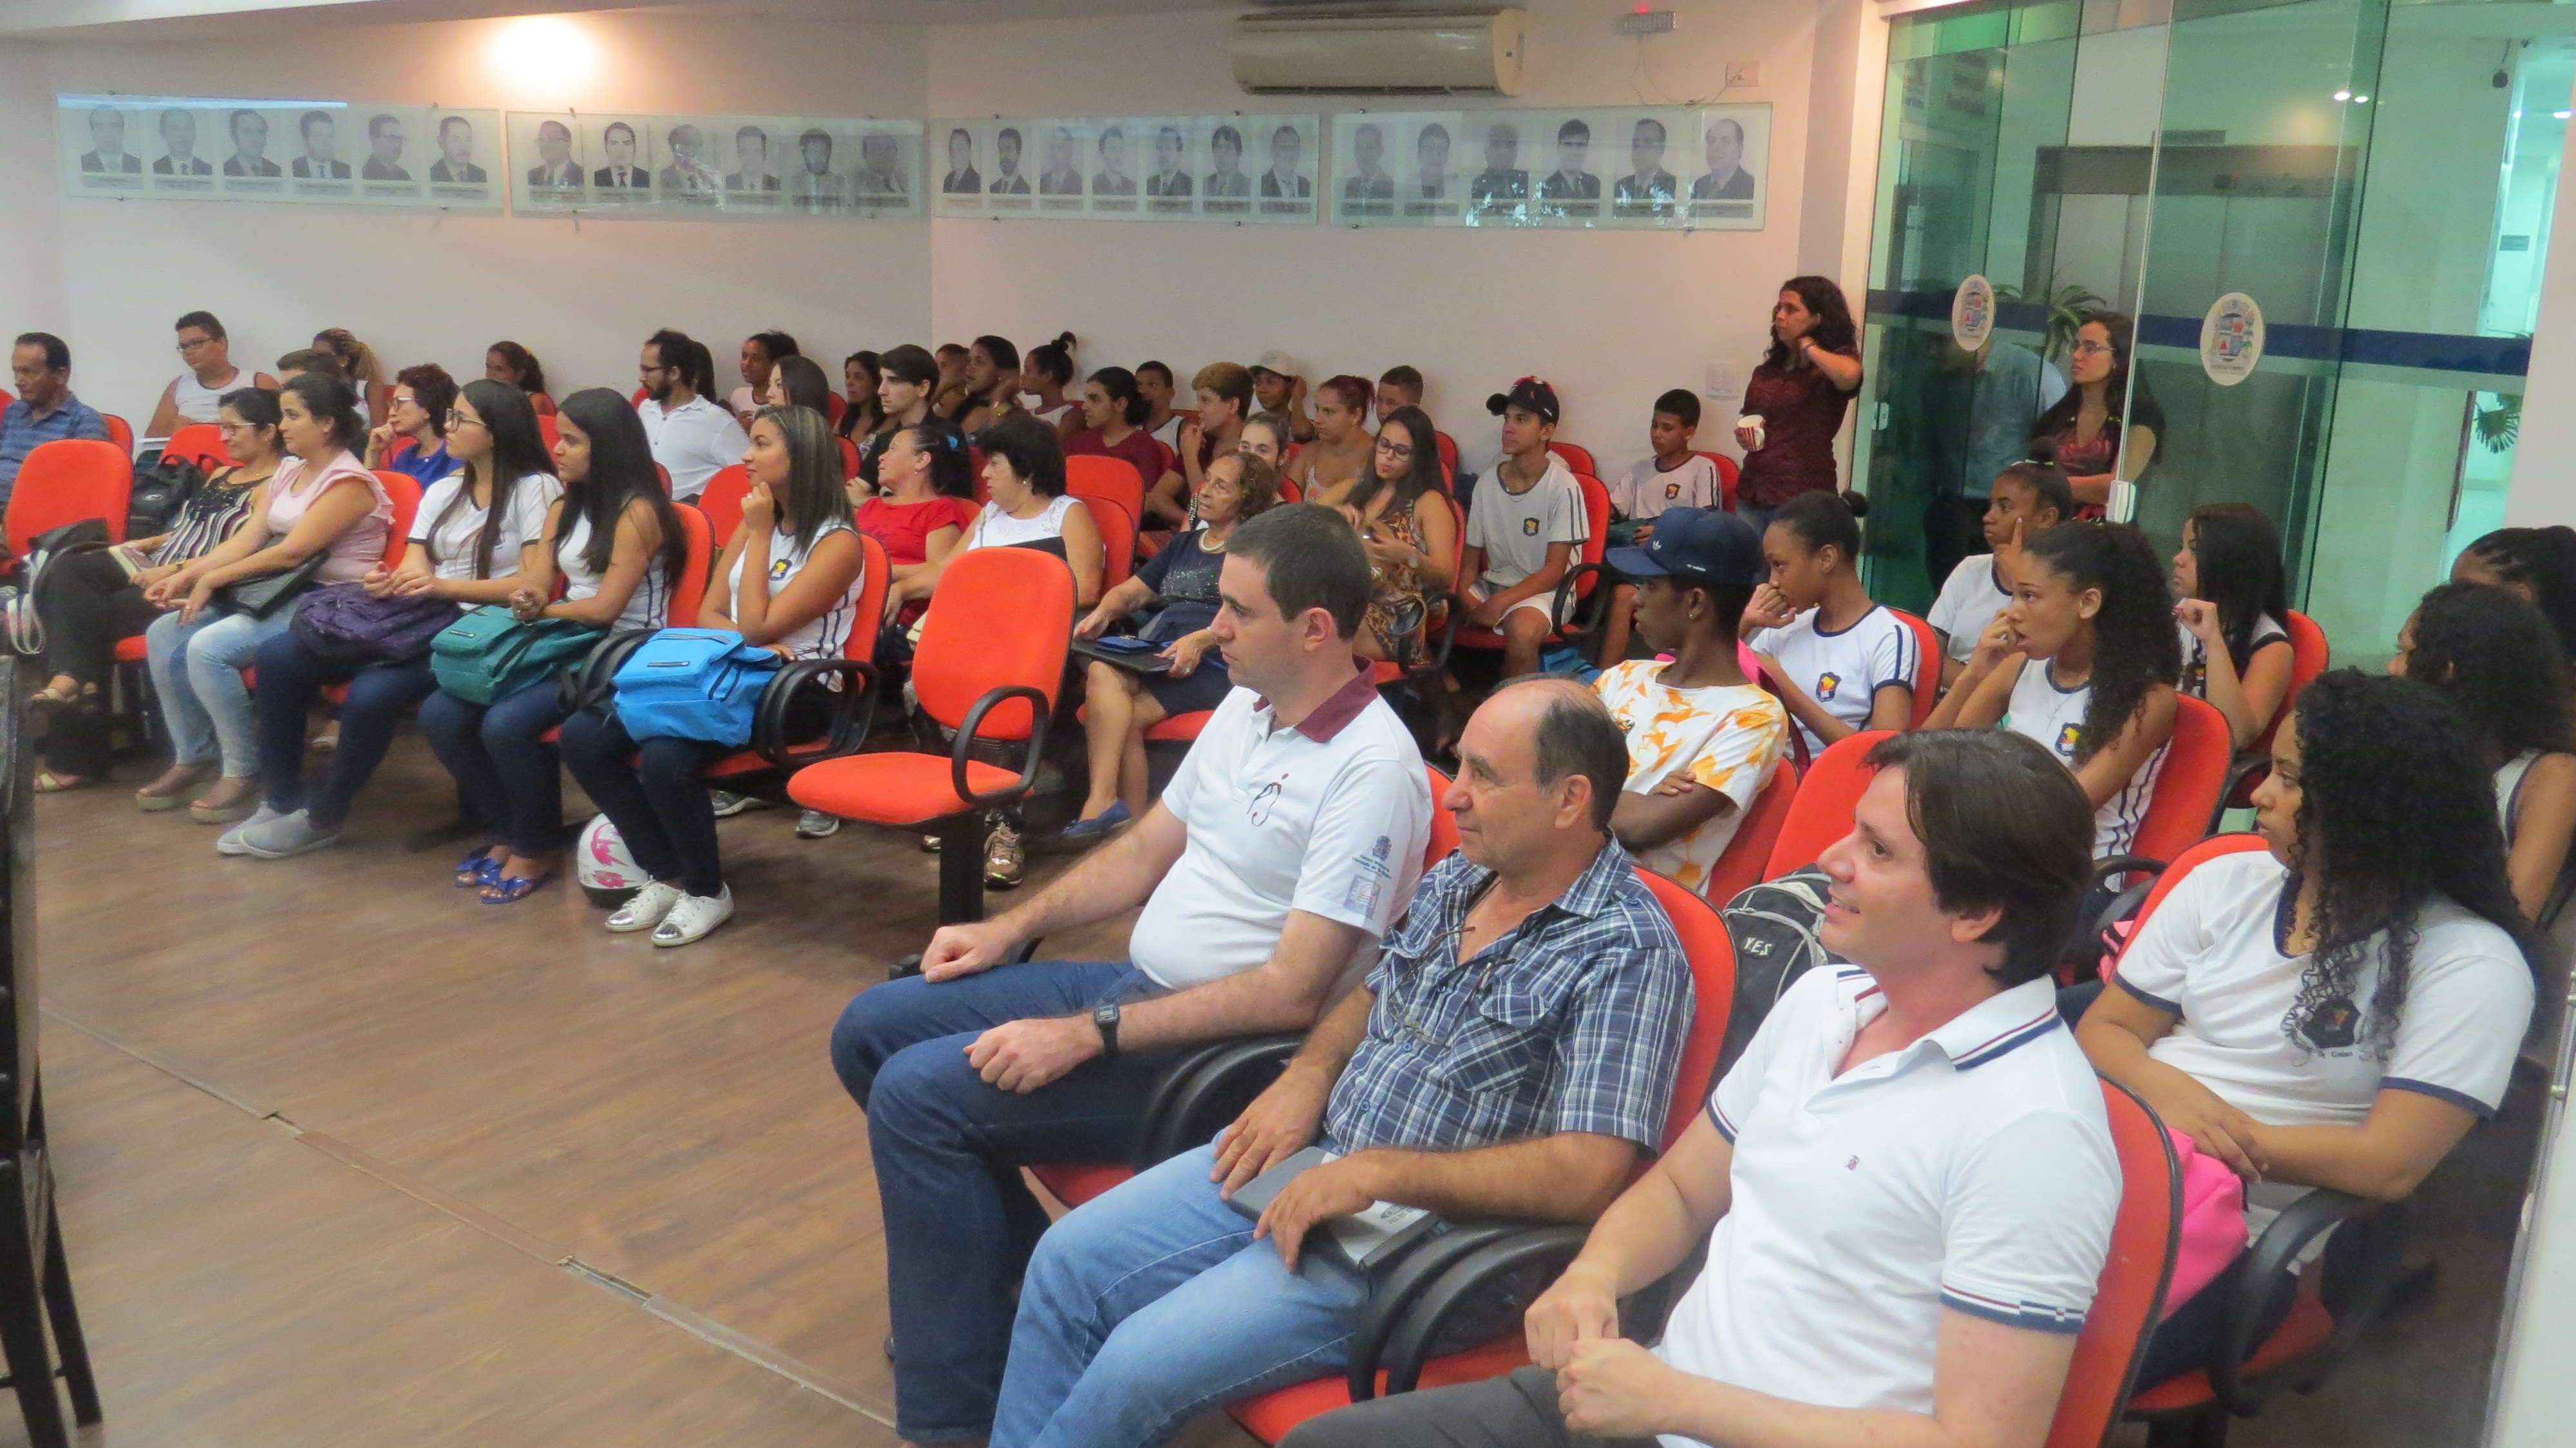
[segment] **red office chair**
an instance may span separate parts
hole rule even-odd
[[[838,391],[826,391],[826,419],[833,424],[836,430],[847,406],[845,398]]]
[[[799,661],[786,666],[765,690],[750,746],[708,767],[707,778],[723,780],[725,789],[766,799],[781,799],[795,773],[824,761],[857,754],[864,745],[872,718],[878,679],[873,658],[891,578],[888,558],[879,540],[861,532],[863,556],[860,586],[834,658]],[[785,712],[797,689],[828,673],[844,678],[829,727],[817,738],[792,742],[784,737]],[[703,580],[689,602],[694,617],[707,584]]]
[[[747,470],[740,464],[732,464],[720,469],[712,475],[695,503],[706,518],[719,551],[730,542],[741,521],[742,505],[750,486]]]
[[[202,470],[209,473],[234,464],[218,427],[213,424],[193,423],[177,428],[163,446],[164,458],[184,458],[196,463]]]
[[[1557,441],[1549,443],[1551,451],[1566,461],[1571,470],[1580,475],[1598,476],[1599,471],[1590,452],[1581,446],[1567,442]]]
[[[1942,662],[1942,654],[1938,640],[1927,621],[1911,613],[1890,608],[1889,612],[1912,632],[1916,642],[1917,663],[1911,690],[1911,709],[1908,729],[1919,729],[1924,725],[1937,702]]]
[[[2105,1077],[2100,1084],[2122,1177],[2121,1196],[2113,1224],[2110,1249],[2080,1333],[2044,1448],[2101,1448],[2130,1392],[2148,1339],[2160,1316],[2178,1249],[2181,1202],[2179,1167],[2164,1127],[2140,1097]]]
[[[650,398],[650,390],[640,386],[630,395],[630,404],[639,407]]]
[[[857,443],[848,437],[835,434],[835,440],[841,457],[842,475],[845,482],[856,479],[860,473],[861,459]]]
[[[125,540],[132,469],[130,455],[112,442],[86,439],[62,439],[40,444],[27,455],[6,505],[4,527],[9,554],[23,559],[34,537],[67,524],[94,519],[104,521],[111,541]]]
[[[2223,714],[2207,701],[2179,694],[2170,746],[2130,850],[2132,855],[2160,861],[2171,861],[2208,833],[2208,823],[2223,796],[2233,741]]]
[[[1302,488],[1293,480],[1283,475],[1277,478],[1277,488],[1280,501],[1285,504],[1297,504],[1303,501]]]
[[[1736,509],[1739,467],[1735,460],[1720,453],[1699,450],[1695,450],[1694,455],[1707,459],[1713,464],[1718,474],[1721,486],[1723,508],[1730,513]]]
[[[535,414],[542,441],[550,457],[558,443],[560,434],[557,416],[551,411],[540,410]]]
[[[722,546],[703,507],[687,503],[672,504],[683,528],[687,551],[679,578],[670,580],[671,598],[667,615],[670,626],[694,626],[709,584],[713,561]],[[864,621],[877,617],[862,608],[857,617]],[[882,577],[883,568],[876,568],[871,576]],[[877,607],[883,609],[881,595]]]
[[[109,440],[130,459],[134,453],[134,432],[129,422],[121,416],[113,414],[101,414],[109,435]]]
[[[1103,566],[1100,587],[1103,593],[1128,580],[1134,572],[1137,526],[1136,518],[1119,503],[1106,499],[1084,498],[1084,503],[1101,538],[1103,550]]]
[[[1453,438],[1444,432],[1435,432],[1436,445],[1445,476],[1454,474],[1459,454],[1457,446]]]
[[[1721,910],[1741,892],[1762,881],[1800,789],[1799,772],[1791,761],[1783,758],[1744,814],[1737,831],[1711,869],[1702,894]]]
[[[1030,549],[986,547],[952,560],[926,612],[911,675],[922,711],[956,736],[948,758],[910,752],[869,754],[832,759],[801,770],[789,781],[787,793],[799,805],[847,818],[941,836],[939,921],[943,924],[980,919],[983,912],[983,851],[986,811],[1016,803],[1033,787],[1043,754],[1048,720],[1062,687],[1075,606],[1072,574],[1061,559]],[[977,740],[1026,741],[1024,769],[1018,774],[970,758]]]
[[[1120,458],[1097,455],[1066,456],[1066,492],[1086,500],[1105,499],[1123,507],[1132,520],[1144,517],[1145,484],[1133,465]]]
[[[655,466],[656,475],[662,489],[667,497],[672,493],[672,480],[667,468],[657,462]]]
[[[1852,832],[1853,811],[1875,772],[1864,761],[1869,750],[1893,731],[1862,731],[1838,741],[1816,756],[1802,778],[1770,853],[1762,879],[1776,879],[1796,869],[1815,863],[1823,851]]]
[[[2330,665],[2330,646],[2322,628],[2309,616],[2292,610],[2283,621],[2293,650],[2291,679],[2280,703],[2264,730],[2232,764],[2227,790],[2218,811],[2252,807],[2252,793],[2270,773],[2270,752],[2281,724],[2289,716],[2302,690]],[[2213,816],[2210,827],[2215,831],[2219,821]]]

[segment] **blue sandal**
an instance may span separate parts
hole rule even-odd
[[[486,889],[499,881],[503,858],[484,851],[477,851],[459,860],[455,870],[455,886],[460,889]]]
[[[484,889],[479,902],[486,905],[501,905],[518,902],[556,877],[552,874],[535,877],[514,876],[498,877]]]

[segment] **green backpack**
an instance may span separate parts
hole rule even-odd
[[[470,703],[490,705],[581,661],[595,646],[607,631],[560,619],[541,619],[521,624],[507,607],[489,605],[472,609],[434,638],[431,647],[432,670],[440,688]]]

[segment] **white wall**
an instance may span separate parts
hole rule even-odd
[[[56,199],[58,182],[0,173],[0,195],[36,200],[0,221],[0,268],[56,266],[68,307],[49,313],[43,288],[24,298],[0,282],[0,317],[43,316],[59,325],[76,352],[75,388],[92,404],[142,424],[176,364],[169,327],[181,312],[202,306],[227,319],[237,360],[265,364],[326,326],[348,326],[391,363],[436,360],[463,377],[480,376],[485,346],[507,336],[537,351],[558,397],[583,384],[633,389],[637,346],[657,326],[674,325],[710,343],[723,385],[735,385],[732,350],[748,331],[785,326],[834,373],[846,352],[928,332],[926,222],[618,222],[345,211],[309,207]],[[597,43],[597,69],[519,89],[492,60],[494,37],[509,21],[313,29],[254,40],[176,44],[0,44],[0,119],[38,108],[50,128],[50,93],[89,91],[260,97],[326,94],[361,100],[470,106],[812,114],[919,114],[924,101],[922,28],[774,22],[753,25],[614,14],[572,21]]]
[[[6,214],[0,214],[0,330],[9,335],[31,330],[63,331],[69,324],[59,263],[58,182],[52,174],[50,147],[21,145],[0,148],[0,195],[11,197]],[[50,136],[53,122],[44,51],[28,44],[0,42],[0,132],[16,136]]]
[[[1678,0],[1679,31],[1639,44],[1613,32],[1618,0],[1531,0],[1522,105],[1611,105],[1709,100],[1722,86],[1726,62],[1755,61],[1761,84],[1725,96],[1775,107],[1766,230],[1667,234],[1145,225],[1067,221],[932,220],[931,311],[940,341],[993,332],[1027,343],[1073,330],[1084,369],[1160,357],[1186,378],[1198,366],[1282,347],[1305,361],[1315,379],[1342,371],[1370,377],[1401,361],[1426,372],[1431,414],[1473,457],[1494,429],[1482,399],[1527,372],[1554,380],[1567,406],[1559,436],[1592,447],[1607,469],[1643,455],[1651,400],[1672,386],[1703,390],[1713,358],[1747,369],[1758,359],[1776,286],[1799,269],[1811,158],[1807,100],[1817,11],[1811,0]],[[1361,109],[1352,99],[1247,98],[1231,79],[1228,15],[1185,14],[933,28],[928,48],[932,116]],[[1707,402],[1699,445],[1730,450],[1733,403]],[[1850,149],[1840,126],[1816,159],[1840,194]],[[1405,109],[1440,104],[1400,99],[1370,108]]]

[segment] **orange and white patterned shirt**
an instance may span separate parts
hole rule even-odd
[[[1676,775],[1725,794],[1735,805],[1672,842],[1636,852],[1638,862],[1704,894],[1713,867],[1734,837],[1743,816],[1784,756],[1789,718],[1778,698],[1753,685],[1674,689],[1660,682],[1667,665],[1658,661],[1628,661],[1601,673],[1592,687],[1623,729],[1631,761],[1624,791],[1645,794]]]

